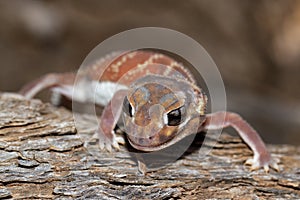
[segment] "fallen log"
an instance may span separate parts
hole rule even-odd
[[[267,145],[274,157],[279,158],[281,171],[277,172],[273,170],[266,174],[263,170],[250,171],[248,166],[244,166],[244,161],[251,156],[251,151],[238,137],[222,134],[211,152],[204,157],[199,156],[201,152],[197,140],[185,154],[175,161],[157,169],[151,171],[145,175],[140,174],[137,169],[137,163],[127,144],[118,151],[101,153],[95,145],[88,150],[84,145],[84,138],[90,137],[94,131],[86,115],[82,114],[82,118],[77,126],[81,126],[80,130],[87,130],[78,132],[75,126],[72,113],[63,107],[58,108],[38,100],[27,100],[15,94],[7,93],[1,93],[0,99],[0,198],[29,199],[33,198],[42,199],[51,199],[55,198],[72,199],[76,198],[89,199],[232,199],[275,199],[279,198],[288,199],[300,199],[300,147],[288,145]]]

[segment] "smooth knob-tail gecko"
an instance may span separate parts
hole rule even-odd
[[[91,102],[95,96],[95,103],[104,107],[100,120],[99,126],[95,134],[99,140],[100,149],[110,151],[114,148],[119,150],[119,144],[124,144],[124,138],[115,135],[114,129],[119,118],[123,117],[127,137],[129,142],[135,149],[148,152],[160,150],[174,144],[185,137],[196,132],[214,129],[220,129],[231,126],[238,132],[240,136],[253,152],[254,156],[245,162],[251,165],[251,170],[262,168],[268,172],[270,167],[279,170],[276,159],[272,158],[260,136],[239,114],[222,111],[210,114],[206,114],[207,97],[196,83],[194,78],[187,68],[172,58],[161,53],[143,50],[124,53],[113,53],[89,66],[79,74],[73,73],[51,73],[29,83],[21,89],[20,93],[28,98],[32,98],[43,89],[50,88],[57,94],[62,95],[70,99],[81,102]],[[76,76],[82,86],[76,87],[77,91],[72,94]],[[89,88],[94,88],[97,86],[97,90],[93,91]]]

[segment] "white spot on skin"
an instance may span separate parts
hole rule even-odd
[[[136,52],[132,52],[134,53],[130,53],[126,54],[121,57],[121,61],[119,61],[115,64],[112,65],[110,69],[114,72],[117,73],[119,72],[119,68],[128,60],[126,59],[130,59],[134,58],[134,57],[136,54]]]
[[[130,59],[132,59],[134,56],[135,58],[135,56],[137,53],[137,51],[133,51],[135,52],[132,52],[128,54],[127,54]]]
[[[158,59],[163,57],[163,55],[161,54],[154,54],[151,59]]]
[[[92,69],[97,70],[99,69],[99,66],[101,66],[106,62],[111,61],[118,57],[122,52],[120,51],[116,52],[113,52],[109,54],[106,55],[98,60],[92,65],[91,66]]]
[[[135,56],[136,53],[128,53],[130,54],[126,54],[121,57],[121,61],[119,61],[115,64],[112,65],[110,69],[114,72],[117,73],[119,72],[119,68],[126,62],[128,58],[131,59]]]
[[[143,61],[145,62],[141,64],[137,64],[137,65],[134,69],[127,72],[127,73],[129,76],[134,75],[134,74],[144,72],[142,71],[147,70],[147,67],[151,64],[153,64],[153,60],[163,57],[162,56],[161,54],[155,54],[151,56],[145,61]]]
[[[166,76],[168,76],[172,69],[171,67],[167,67],[163,75]]]

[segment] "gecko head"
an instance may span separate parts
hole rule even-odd
[[[197,132],[198,128],[204,120],[204,115],[207,98],[201,91],[200,89],[187,81],[183,79],[177,79],[155,75],[149,75],[136,81],[130,88],[127,95],[124,100],[123,105],[123,120],[127,137],[131,145],[138,150],[147,151],[156,151],[167,147],[175,143],[186,136]]]

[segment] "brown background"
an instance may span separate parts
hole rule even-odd
[[[58,72],[73,71],[77,69],[85,57],[94,47],[107,38],[122,31],[137,27],[152,26],[171,28],[186,34],[198,41],[209,53],[217,64],[225,82],[229,109],[243,115],[260,133],[268,143],[283,143],[300,144],[300,95],[299,91],[300,79],[300,1],[285,0],[259,1],[246,0],[242,1],[236,0],[219,1],[215,0],[182,1],[166,0],[162,1],[154,0],[150,1],[136,0],[116,1],[20,1],[0,1],[0,59],[1,63],[0,84],[0,91],[16,91],[27,82],[49,72]]]

